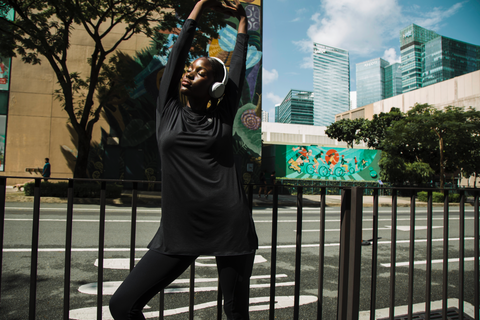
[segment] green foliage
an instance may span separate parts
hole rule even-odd
[[[347,143],[347,147],[353,147],[353,143],[359,143],[363,136],[362,136],[361,132],[365,130],[368,120],[361,118],[353,120],[347,119],[342,119],[338,121],[333,123],[329,126],[325,132],[329,138],[338,140],[339,141],[343,141]]]
[[[388,113],[375,114],[372,120],[359,119],[353,120],[343,119],[330,125],[325,132],[331,138],[347,142],[348,146],[352,146],[362,140],[367,143],[368,147],[383,151],[379,164],[381,168],[381,180],[395,184],[402,184],[406,181],[419,185],[429,182],[434,174],[439,174],[441,183],[440,187],[444,186],[446,174],[461,171],[465,177],[480,173],[480,112],[471,108],[467,109],[451,106],[439,109],[427,104],[417,104],[405,114],[395,107]]]
[[[369,148],[373,148],[379,150],[384,150],[384,149],[381,143],[385,141],[387,129],[391,127],[393,123],[402,119],[406,116],[397,108],[393,108],[387,113],[374,114],[372,121],[367,121],[364,127],[365,129],[361,131],[361,136],[367,144]]]
[[[464,167],[468,167],[471,171],[480,170],[479,159],[471,149],[479,147],[480,121],[480,112],[470,109],[466,111],[462,108],[450,106],[440,109],[435,108],[427,104],[418,104],[406,113],[406,117],[394,122],[391,128],[387,130],[385,139],[381,147],[392,157],[398,157],[407,163],[422,162],[428,164],[440,177],[440,187],[444,186],[446,173],[452,173],[460,170]]]
[[[54,183],[42,181],[40,187],[40,193],[42,197],[68,197],[68,182],[60,182]],[[100,184],[96,183],[89,183],[78,183],[74,184],[74,197],[79,198],[100,198],[100,194],[101,188]],[[119,198],[121,195],[122,187],[112,184],[107,184],[106,189],[106,198]],[[26,196],[34,196],[34,191],[35,183],[31,182],[24,185],[24,191]]]
[[[432,202],[439,203],[445,202],[444,201],[444,194],[441,192],[432,192]],[[455,194],[449,193],[448,196],[449,202],[454,203],[459,203],[460,199],[460,194]],[[428,192],[424,191],[417,193],[417,197],[419,201],[426,202],[428,201]]]
[[[424,162],[416,161],[412,163],[405,163],[406,176],[410,182],[416,185],[420,185],[425,184],[432,180],[433,176],[435,172],[430,166],[430,165]]]

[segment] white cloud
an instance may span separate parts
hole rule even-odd
[[[278,73],[276,69],[272,69],[272,71],[269,71],[264,68],[262,70],[262,75],[263,83],[266,84],[270,83],[278,79]]]
[[[313,52],[310,56],[306,57],[304,57],[302,63],[300,65],[301,68],[304,69],[313,69]]]
[[[271,92],[269,92],[265,95],[268,100],[272,101],[274,105],[278,104],[282,102],[284,98],[278,96]]]
[[[423,27],[427,29],[438,30],[442,24],[443,20],[453,15],[462,7],[465,2],[460,2],[453,5],[449,8],[445,10],[441,7],[436,7],[431,11],[424,14],[419,17],[414,18],[414,23]]]
[[[394,63],[401,62],[401,56],[399,55],[397,55],[397,50],[396,52],[395,48],[390,48],[386,50],[385,50],[384,54],[382,58],[385,60],[387,60],[390,64]]]
[[[366,56],[374,52],[387,50],[386,43],[391,40],[399,37],[399,31],[413,22],[427,29],[434,29],[439,27],[444,19],[453,15],[462,7],[463,3],[457,3],[448,8],[438,7],[421,11],[412,7],[403,9],[398,0],[321,0],[321,12],[314,13],[311,17],[312,23],[307,31],[308,38],[294,43],[304,52],[312,52],[312,42],[315,42],[348,50],[350,54]]]

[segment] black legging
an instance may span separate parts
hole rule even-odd
[[[145,320],[141,310],[155,295],[182,274],[195,260],[198,256],[180,256],[166,255],[150,249],[134,268],[114,294],[110,301],[110,311],[115,320]],[[249,283],[254,261],[254,253],[245,255],[216,257],[217,266],[220,283],[224,298],[224,309],[228,320],[249,319],[248,311],[249,303]]]

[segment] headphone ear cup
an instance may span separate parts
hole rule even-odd
[[[224,84],[220,82],[217,82],[212,85],[210,92],[211,97],[215,98],[216,99],[220,98],[223,94],[225,90],[225,86]]]

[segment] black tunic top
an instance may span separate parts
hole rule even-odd
[[[178,86],[184,70],[185,63],[196,29],[196,21],[187,19],[170,54],[161,82],[157,107],[157,137],[162,167],[162,214],[160,226],[148,248],[167,254],[188,255],[237,255],[251,253],[259,246],[252,217],[242,185],[237,176],[232,145],[232,128],[239,101],[245,74],[245,63],[248,44],[248,34],[238,34],[230,65],[229,80],[226,86],[225,95],[215,110],[201,113],[182,105],[179,99]]]

